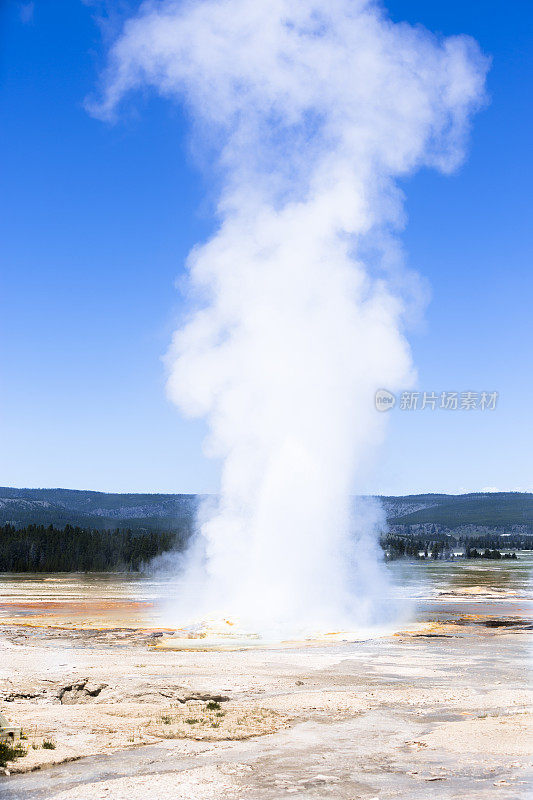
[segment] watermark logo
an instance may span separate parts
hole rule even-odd
[[[452,410],[471,411],[475,410],[486,411],[495,410],[500,393],[493,391],[483,391],[479,392],[470,390],[461,392],[455,391],[430,392],[412,391],[404,391],[399,394],[398,408],[403,411],[408,410]],[[375,395],[375,406],[378,411],[387,411],[393,408],[397,402],[396,395],[385,389],[379,389]]]
[[[378,411],[387,411],[393,408],[396,402],[396,398],[394,394],[389,391],[385,389],[381,389],[376,392],[375,397],[375,406]]]

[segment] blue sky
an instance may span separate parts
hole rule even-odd
[[[14,486],[56,486],[117,491],[214,491],[217,487],[218,465],[202,456],[203,424],[183,419],[165,397],[162,357],[183,309],[178,287],[187,251],[212,231],[211,188],[191,157],[187,123],[178,107],[150,95],[137,99],[113,125],[93,119],[84,109],[84,99],[96,89],[108,41],[123,12],[137,4],[113,2],[114,16],[102,25],[105,3],[64,0],[31,4],[12,1],[0,5],[2,141],[1,300],[0,484]],[[491,104],[475,118],[467,163],[451,178],[427,170],[403,183],[409,220],[403,238],[408,264],[427,278],[432,295],[422,323],[409,334],[421,390],[495,390],[501,393],[497,410],[488,412],[389,412],[389,437],[363,490],[396,495],[430,490],[456,492],[488,488],[533,490],[531,404],[533,397],[532,343],[531,196],[531,5],[525,2],[391,0],[386,4],[394,19],[420,23],[442,34],[469,33],[493,59],[488,81]]]

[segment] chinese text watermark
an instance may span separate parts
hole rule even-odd
[[[398,396],[385,389],[379,389],[375,395],[375,406],[378,411],[388,411],[397,405],[400,410],[452,410],[471,411],[475,410],[486,411],[495,410],[499,395],[497,391],[443,391],[439,392],[429,391],[402,391]]]

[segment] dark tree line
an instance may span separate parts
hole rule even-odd
[[[420,535],[389,533],[381,537],[380,543],[388,559],[407,558],[418,558],[422,557],[438,559],[451,557],[455,550],[464,550],[466,558],[488,558],[496,560],[506,557],[513,557],[508,555],[502,555],[502,550],[506,552],[518,550],[533,549],[533,536],[526,534],[513,534],[509,535],[491,534],[476,537],[454,536],[434,531],[425,535]]]
[[[508,559],[516,559],[517,557],[515,552],[502,554],[498,549],[491,549],[487,548],[483,551],[479,551],[475,548],[469,548],[466,549],[466,558],[479,558],[495,560]]]
[[[137,571],[163,552],[184,547],[186,536],[180,533],[121,530],[92,530],[66,525],[63,529],[52,526],[32,525],[19,529],[10,525],[0,526],[0,572],[63,572],[86,571]]]
[[[57,528],[52,525],[29,525],[23,528],[16,528],[11,525],[0,526],[0,572],[72,572],[139,571],[158,555],[171,550],[183,550],[190,535],[189,529],[173,532],[88,529],[67,525],[63,528]],[[502,557],[501,550],[533,549],[533,536],[522,534],[513,534],[509,536],[489,535],[472,538],[451,536],[443,533],[432,532],[427,535],[414,536],[391,533],[382,536],[380,543],[388,559],[425,557],[437,559],[449,557],[457,548],[464,549],[468,558],[485,558],[498,559]]]

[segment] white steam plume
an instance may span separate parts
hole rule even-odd
[[[383,417],[373,409],[373,393],[382,386],[394,391],[411,378],[410,353],[401,329],[405,303],[386,264],[390,259],[391,235],[402,226],[402,196],[394,180],[426,165],[448,173],[460,163],[471,114],[481,104],[487,63],[474,41],[464,36],[439,40],[421,28],[391,23],[378,3],[361,0],[208,0],[144,3],[113,46],[102,99],[95,112],[109,117],[124,94],[145,84],[186,104],[217,167],[219,229],[211,239],[189,255],[190,282],[202,302],[175,336],[169,355],[169,395],[185,413],[206,418],[210,429],[209,451],[223,460],[220,501],[204,522],[182,589],[194,615],[230,616],[263,631],[278,627],[291,631],[371,622],[384,586],[374,538],[377,514],[361,508],[353,518],[352,498],[359,477],[382,436]]]

